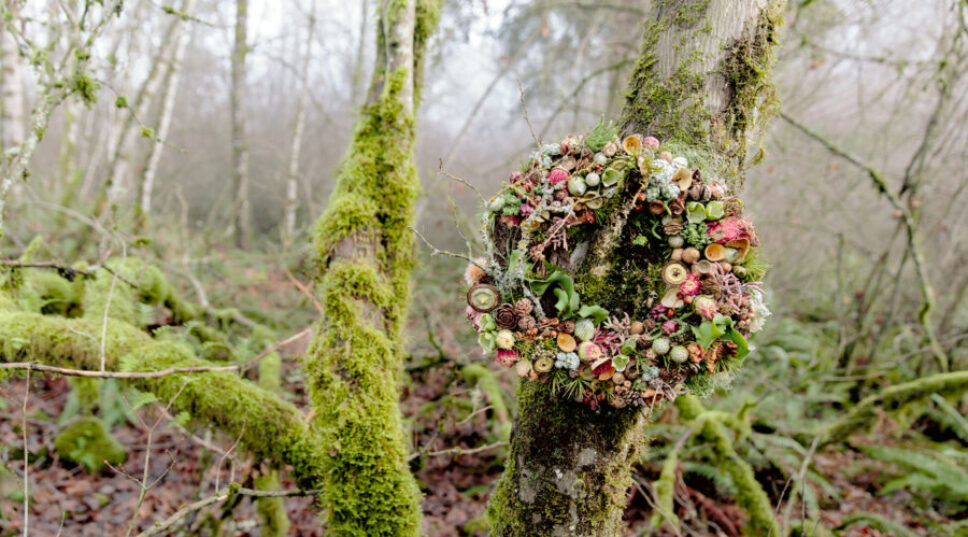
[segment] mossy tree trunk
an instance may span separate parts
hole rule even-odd
[[[414,537],[420,534],[420,492],[407,464],[408,447],[398,403],[403,351],[401,333],[409,300],[409,277],[414,258],[414,236],[408,228],[414,223],[419,184],[414,161],[415,123],[424,48],[437,22],[440,0],[384,0],[377,10],[377,60],[364,108],[344,161],[328,208],[318,221],[314,235],[323,274],[316,283],[324,313],[305,364],[320,441],[328,453],[323,473],[324,502],[331,536]]]
[[[775,102],[769,77],[777,44],[776,32],[785,0],[656,0],[646,22],[642,51],[632,75],[621,123],[626,134],[636,132],[657,137],[664,143],[687,145],[703,154],[734,192],[742,186],[741,175],[756,134],[765,123]],[[549,386],[523,383],[518,390],[519,405],[507,465],[488,508],[493,535],[500,537],[563,536],[614,537],[623,532],[622,515],[630,482],[630,465],[636,453],[638,425],[647,416],[633,409],[590,411],[586,406],[553,397]],[[642,260],[632,261],[621,257],[631,233],[623,233],[631,205],[618,203],[607,217],[609,221],[593,239],[576,277],[583,298],[614,311],[635,307],[633,280],[648,271]]]

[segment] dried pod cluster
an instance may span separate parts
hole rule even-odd
[[[531,381],[551,383],[557,394],[593,406],[642,407],[687,391],[703,393],[722,381],[748,352],[747,337],[760,329],[769,314],[759,282],[765,269],[755,253],[758,241],[753,225],[743,215],[743,203],[728,194],[725,184],[703,176],[711,172],[690,167],[687,159],[662,148],[658,139],[636,134],[620,139],[615,128],[601,123],[588,134],[545,145],[529,159],[523,170],[513,172],[501,191],[486,204],[484,219],[486,256],[467,267],[467,316],[477,330],[482,348],[495,355],[495,361]],[[609,311],[597,304],[582,302],[580,281],[573,279],[589,240],[600,225],[597,212],[616,198],[626,180],[642,187],[633,194],[635,207],[628,224],[634,229],[649,231],[633,238],[631,248],[642,248],[642,270],[655,275],[645,309],[640,311]],[[649,268],[664,258],[658,272]]]

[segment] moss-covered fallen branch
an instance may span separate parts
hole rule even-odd
[[[910,403],[929,397],[935,393],[945,396],[968,392],[968,370],[949,373],[944,373],[889,387],[862,400],[837,421],[823,429],[820,433],[821,438],[819,446],[823,446],[846,439],[852,433],[871,424],[876,420],[879,409],[890,411],[897,410]]]
[[[151,379],[129,379],[128,384],[155,394],[162,402],[174,399],[173,410],[187,412],[196,423],[217,428],[230,437],[240,439],[240,448],[276,466],[291,465],[302,486],[316,487],[321,465],[320,451],[300,411],[293,405],[230,372],[187,373]],[[171,341],[157,341],[136,327],[114,319],[108,319],[106,324],[87,318],[69,319],[26,312],[0,312],[0,362],[29,361],[79,369],[99,369],[101,359],[101,340],[97,335],[104,333],[105,369],[127,371],[154,371],[174,367],[189,367],[210,365],[196,357],[187,345]]]

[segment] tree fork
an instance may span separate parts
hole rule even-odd
[[[775,109],[776,100],[769,79],[777,45],[776,34],[785,0],[665,0],[655,2],[647,19],[641,54],[630,78],[625,110],[620,122],[626,134],[637,132],[658,137],[662,143],[690,149],[735,191],[740,189],[749,146]],[[647,416],[638,410],[604,408],[597,412],[552,395],[550,387],[523,382],[518,389],[518,415],[515,419],[508,464],[487,509],[493,533],[497,537],[577,536],[616,537],[623,532],[622,515],[630,482],[630,465],[639,443],[636,431]],[[609,224],[597,232],[575,278],[583,295],[611,310],[624,298],[609,293],[605,282],[612,275],[616,252],[623,250],[623,232],[627,219],[622,202],[636,185],[626,185],[626,191],[610,209]]]

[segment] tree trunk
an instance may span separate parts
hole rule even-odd
[[[175,51],[179,34],[186,22],[178,15],[172,15],[174,18],[168,27],[157,53],[153,60],[148,74],[137,94],[133,103],[129,104],[124,120],[120,128],[108,172],[108,179],[98,197],[95,213],[100,219],[109,208],[120,200],[127,185],[129,165],[136,149],[136,140],[143,132],[137,128],[138,122],[145,121],[166,76],[167,68]]]
[[[669,0],[652,4],[640,57],[631,77],[626,106],[621,121],[625,132],[657,136],[663,143],[684,144],[708,154],[718,164],[712,172],[719,174],[736,190],[742,185],[740,176],[753,134],[763,126],[774,101],[769,75],[777,42],[776,31],[785,0]],[[633,409],[603,409],[598,412],[551,395],[549,386],[524,383],[518,389],[519,406],[507,466],[487,510],[495,537],[579,536],[618,537],[624,529],[622,518],[639,423],[649,416]],[[590,243],[587,256],[580,262],[576,280],[583,299],[611,310],[628,310],[628,298],[610,293],[616,280],[627,282],[647,272],[641,259],[634,266],[620,256],[632,234],[622,234],[629,212],[620,204]]]
[[[162,92],[162,99],[156,123],[158,125],[153,142],[143,164],[141,176],[138,185],[138,205],[136,211],[136,225],[138,229],[143,229],[149,217],[152,203],[153,186],[170,127],[175,105],[184,57],[191,38],[191,32],[190,28],[183,26],[175,39],[176,43],[174,52],[170,58],[167,67]],[[188,14],[194,10],[195,0],[185,0],[181,12]]]
[[[20,57],[15,38],[9,30],[3,29],[0,33],[0,66],[2,66],[2,79],[0,79],[0,96],[2,96],[2,107],[0,107],[0,134],[2,134],[2,148],[4,152],[21,145],[25,139],[24,100],[24,89],[21,71]]]
[[[235,197],[234,201],[232,230],[237,246],[244,249],[250,245],[251,237],[251,222],[249,194],[249,150],[246,132],[246,59],[248,51],[247,32],[248,0],[237,0],[233,50],[231,60],[231,115],[232,157],[232,184]]]
[[[315,1],[312,5],[311,10],[301,73],[301,88],[297,106],[294,131],[291,146],[289,163],[287,171],[287,185],[284,212],[283,244],[286,249],[290,246],[295,235],[296,225],[296,214],[298,203],[299,162],[302,139],[305,125],[309,91],[309,68],[316,21]]]

